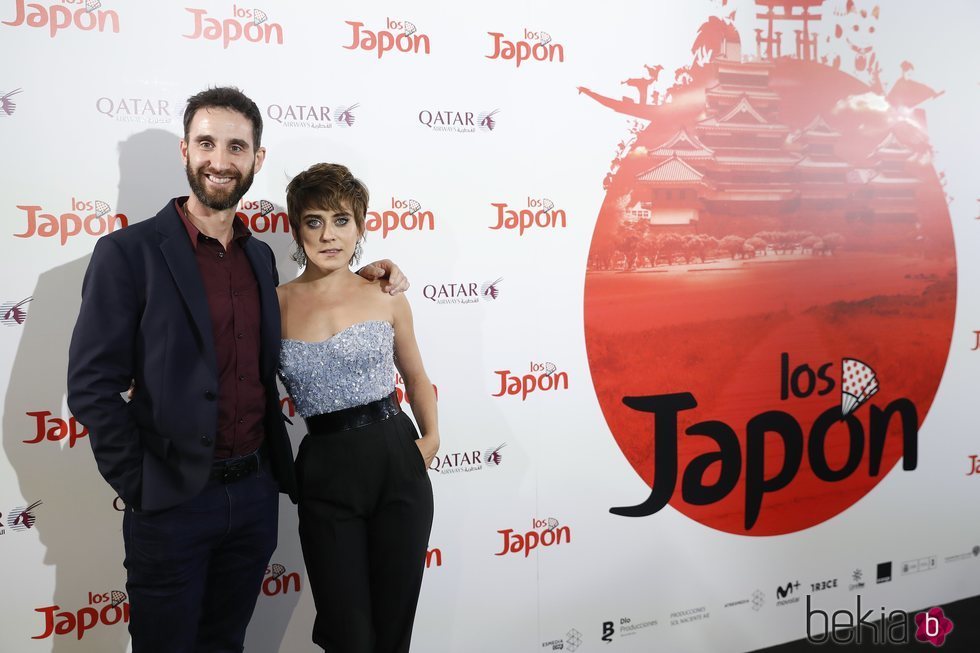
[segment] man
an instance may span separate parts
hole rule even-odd
[[[133,653],[155,652],[240,652],[266,567],[277,544],[278,492],[286,492],[295,500],[292,453],[280,410],[276,379],[280,341],[280,315],[275,289],[278,277],[271,247],[255,239],[234,212],[266,157],[261,143],[262,119],[256,104],[235,88],[213,88],[191,97],[187,104],[180,150],[192,194],[173,200],[154,217],[103,237],[96,245],[83,283],[82,304],[69,351],[68,406],[87,428],[100,472],[127,505],[123,523]],[[377,276],[383,267],[392,273],[385,290],[394,293],[408,287],[396,267],[386,261],[368,267],[367,276]],[[135,388],[128,403],[121,396],[133,383]]]

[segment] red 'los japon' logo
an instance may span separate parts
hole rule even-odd
[[[395,231],[403,232],[408,231],[435,231],[435,219],[432,211],[423,208],[420,202],[414,199],[408,199],[391,197],[390,207],[383,210],[371,210],[367,212],[365,223],[366,231],[375,233],[380,232],[382,239],[387,238],[388,234]]]
[[[60,245],[64,246],[70,238],[83,234],[93,236],[99,236],[128,226],[128,219],[125,214],[113,213],[111,207],[101,200],[87,201],[78,200],[73,197],[71,201],[71,211],[59,214],[46,213],[41,205],[19,205],[15,207],[25,213],[26,227],[24,232],[13,234],[19,238],[29,238],[33,237],[48,238],[58,237]]]
[[[365,27],[364,23],[355,21],[345,21],[352,29],[352,42],[343,48],[350,50],[359,50],[376,53],[377,58],[381,59],[385,54],[394,51],[412,54],[430,54],[430,40],[427,34],[420,33],[415,25],[411,21],[386,18],[385,29],[374,31]]]
[[[284,41],[284,32],[281,24],[269,21],[266,13],[259,9],[247,9],[232,5],[232,17],[219,20],[208,16],[207,9],[184,8],[194,16],[194,28],[191,34],[183,34],[184,38],[195,40],[200,39],[222,42],[222,48],[227,49],[231,43],[243,40],[253,43],[272,44],[282,45]]]
[[[571,531],[568,525],[561,526],[556,518],[541,519],[533,518],[532,528],[523,534],[512,529],[497,530],[503,537],[502,549],[493,555],[498,556],[521,554],[526,558],[538,547],[552,547],[570,543],[571,539]]]
[[[513,61],[518,69],[523,62],[529,61],[550,62],[564,62],[564,49],[562,45],[553,42],[551,35],[543,31],[535,31],[524,28],[522,38],[511,40],[507,39],[503,33],[488,32],[493,41],[493,52],[485,58]]]
[[[251,200],[242,198],[236,211],[236,217],[242,221],[251,231],[258,233],[290,233],[290,228],[286,211],[278,210],[273,203],[265,199]]]
[[[114,33],[119,33],[119,16],[114,10],[101,10],[101,0],[65,0],[47,5],[36,3],[25,4],[25,0],[16,0],[16,13],[13,19],[2,23],[15,27],[23,25],[35,28],[47,28],[51,38],[55,37],[59,31],[69,28],[74,28],[81,31],[94,31],[103,32],[109,29]]]
[[[541,363],[532,361],[529,368],[529,372],[519,376],[509,370],[501,370],[495,371],[500,385],[499,390],[491,395],[496,397],[521,395],[521,401],[525,401],[528,395],[540,391],[556,391],[568,389],[568,372],[558,372],[555,364],[548,362]]]
[[[102,593],[88,592],[88,605],[75,611],[63,610],[59,604],[34,609],[44,617],[44,624],[42,633],[31,637],[33,639],[45,639],[55,636],[73,635],[77,640],[82,640],[86,632],[94,628],[128,623],[130,619],[130,606],[125,593],[116,589]]]
[[[69,416],[67,420],[58,417],[54,417],[51,411],[27,411],[26,415],[35,419],[35,432],[32,438],[21,441],[26,444],[36,444],[44,441],[59,442],[67,439],[68,448],[73,448],[79,440],[89,435],[87,428],[79,423],[75,417]]]
[[[517,230],[519,236],[523,236],[524,231],[563,228],[567,228],[567,217],[564,209],[556,208],[554,202],[547,198],[533,198],[529,196],[526,199],[526,207],[519,205],[519,209],[503,202],[490,204],[496,209],[495,223],[488,227],[492,230]]]

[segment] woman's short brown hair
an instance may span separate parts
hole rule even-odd
[[[347,167],[340,164],[330,163],[317,163],[294,177],[286,187],[287,212],[289,221],[297,247],[302,248],[302,242],[300,232],[302,214],[312,209],[318,209],[351,213],[360,236],[364,236],[366,211],[369,201],[369,193],[365,185],[351,173]]]

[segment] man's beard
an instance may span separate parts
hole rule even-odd
[[[254,167],[248,171],[248,175],[243,178],[237,171],[233,171],[215,176],[226,176],[233,177],[233,182],[226,191],[218,190],[214,192],[208,192],[206,183],[204,168],[198,170],[196,174],[192,171],[189,161],[185,168],[189,186],[199,201],[210,209],[221,211],[234,208],[252,185],[254,178]]]

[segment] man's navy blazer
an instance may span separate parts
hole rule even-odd
[[[208,480],[213,459],[218,417],[218,376],[211,321],[205,291],[188,233],[172,201],[154,217],[102,237],[96,244],[82,285],[82,303],[70,346],[68,372],[68,406],[76,418],[86,426],[100,472],[127,505],[140,510],[160,510],[180,504],[198,494]],[[266,389],[265,440],[262,448],[282,489],[295,500],[296,490],[292,453],[280,408],[276,377],[280,347],[280,314],[276,291],[278,276],[271,247],[252,236],[244,240],[244,248],[257,280],[261,310],[260,375]],[[130,403],[122,398],[134,380],[136,391]]]

